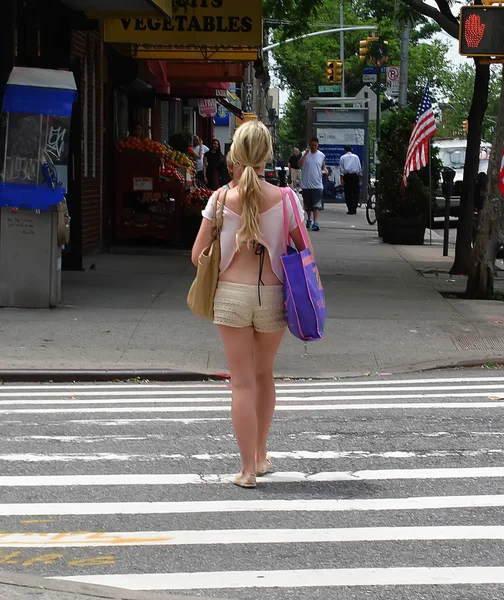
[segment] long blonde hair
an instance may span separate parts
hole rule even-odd
[[[238,192],[242,205],[241,224],[236,236],[237,247],[245,243],[249,247],[256,241],[260,241],[259,217],[260,213],[260,203],[264,194],[256,169],[272,159],[272,143],[270,133],[264,124],[258,121],[250,121],[240,126],[235,133],[231,150],[231,161],[242,166],[243,170],[238,186]]]

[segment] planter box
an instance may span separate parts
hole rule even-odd
[[[384,243],[403,245],[423,245],[426,227],[424,219],[403,219],[395,217],[385,216],[378,217],[378,229],[380,237],[382,237]]]

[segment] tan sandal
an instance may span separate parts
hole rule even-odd
[[[273,466],[271,461],[269,457],[265,457],[267,458],[263,461],[259,462],[256,463],[256,476],[264,476],[264,475],[273,471]]]
[[[256,488],[256,475],[254,474],[246,475],[242,473],[237,475],[233,481],[233,484],[240,487],[245,488]]]

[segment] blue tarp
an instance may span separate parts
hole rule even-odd
[[[6,85],[2,108],[4,112],[9,112],[50,115],[65,117],[71,116],[72,112],[72,106],[77,98],[77,92],[73,90],[14,85]]]
[[[63,199],[65,195],[65,190],[61,188],[54,190],[45,185],[41,186],[28,185],[16,183],[6,183],[0,182],[0,206],[39,210],[47,210],[52,206],[60,203]]]

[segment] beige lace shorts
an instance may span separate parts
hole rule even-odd
[[[252,327],[257,331],[266,333],[280,331],[286,327],[283,296],[283,285],[260,286],[240,284],[227,282],[219,282],[215,297],[214,308],[214,324],[237,328]]]

